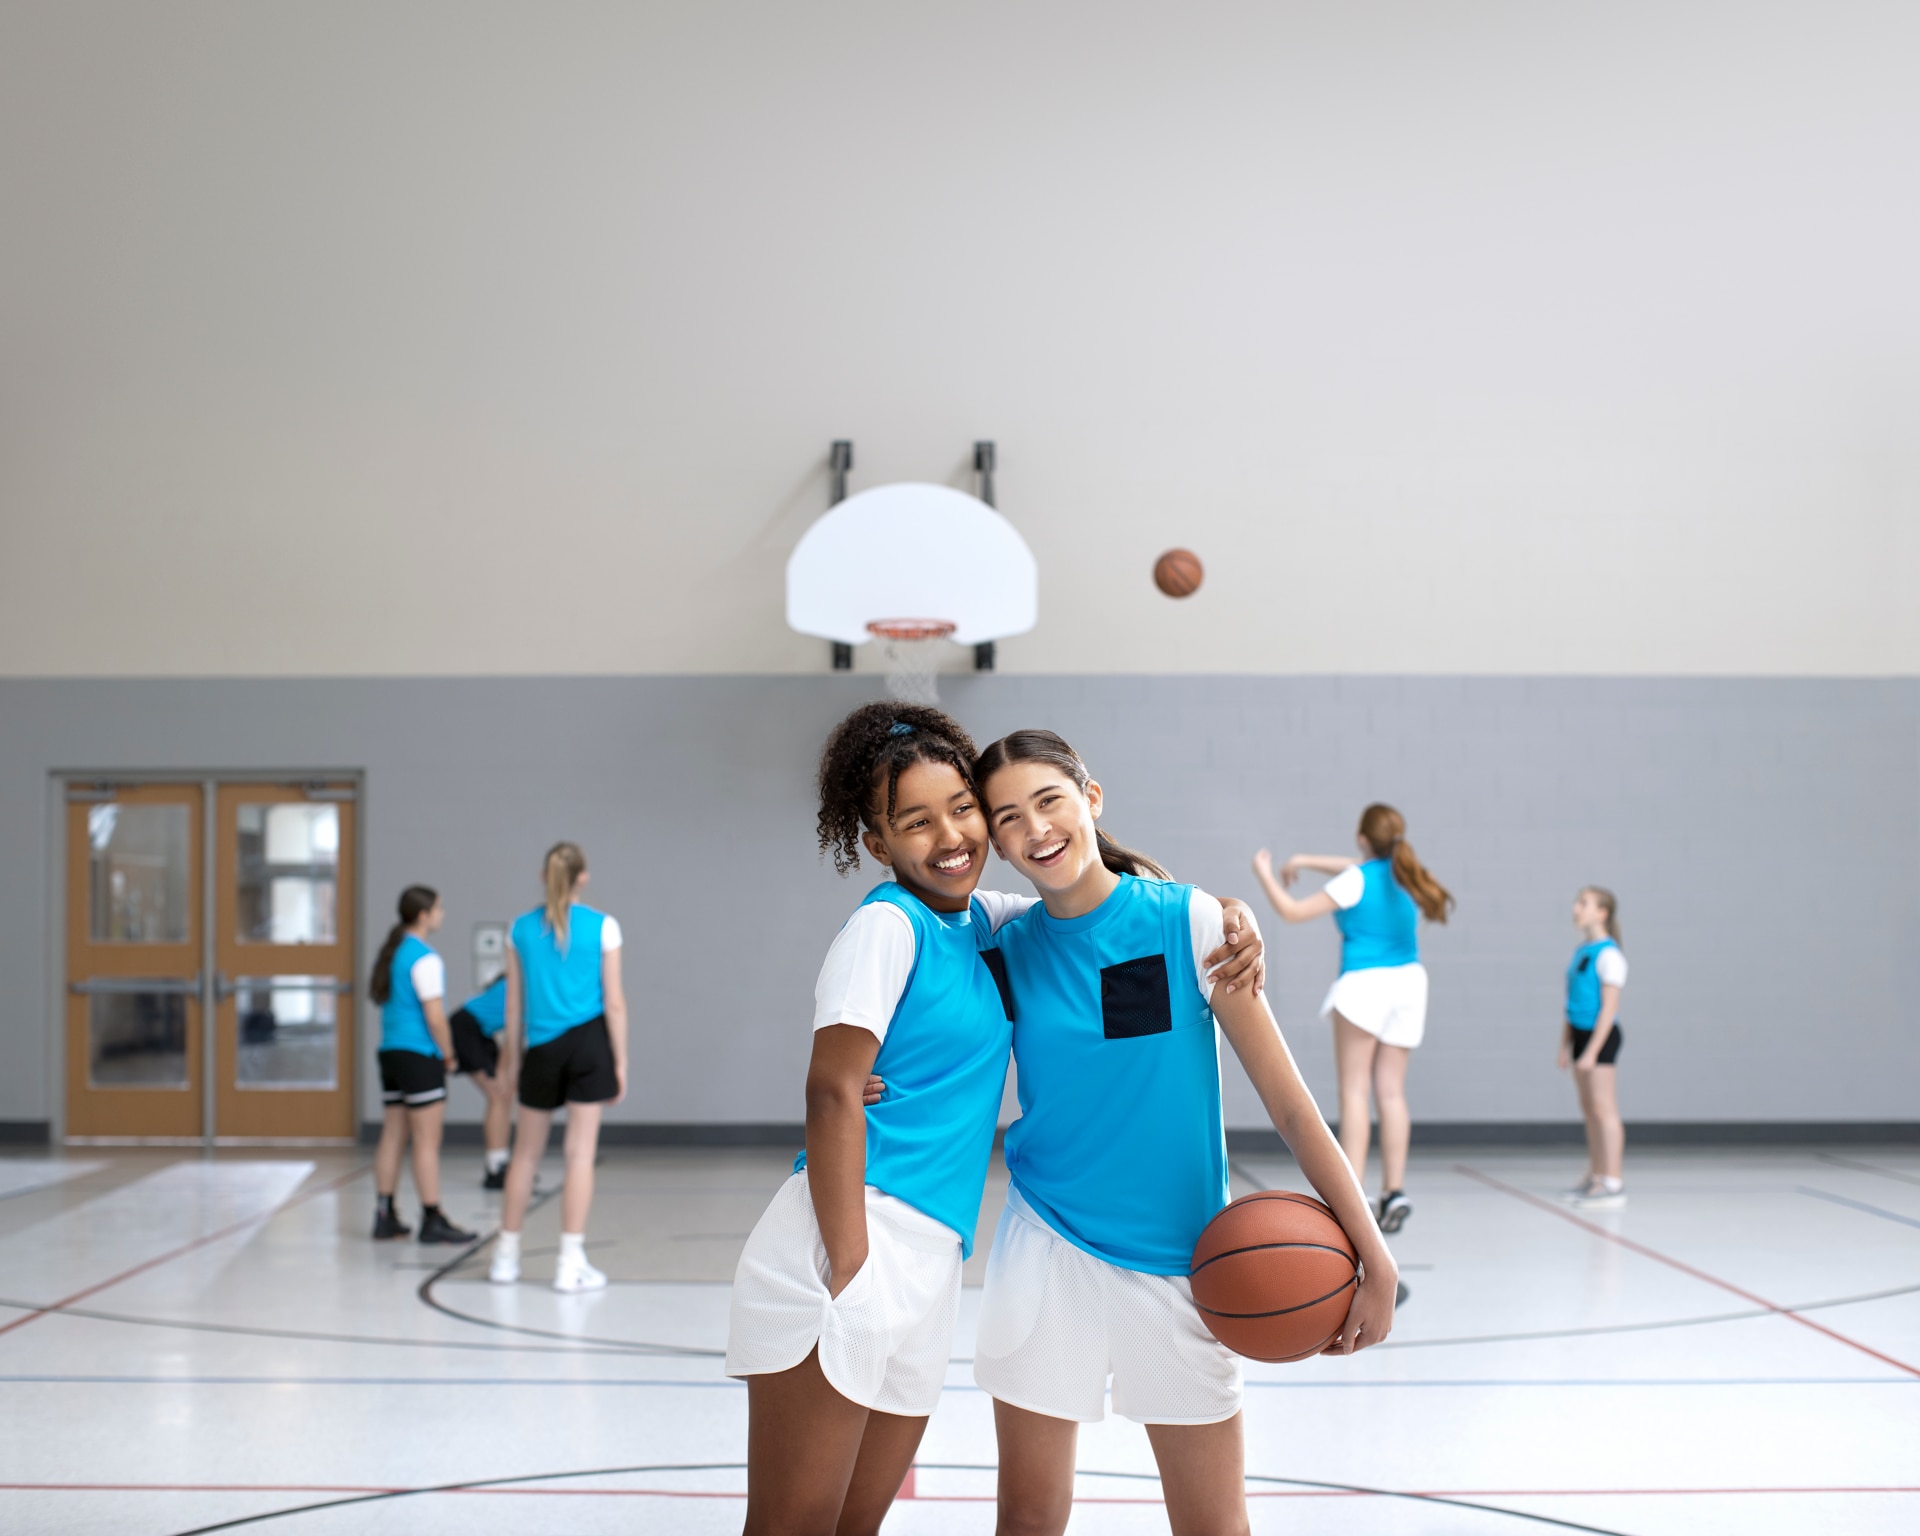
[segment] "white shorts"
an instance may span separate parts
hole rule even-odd
[[[1229,1419],[1242,1408],[1241,1362],[1210,1334],[1193,1303],[1187,1278],[1150,1274],[1115,1266],[1075,1246],[1048,1228],[1015,1189],[1010,1189],[991,1253],[978,1327],[973,1374],[978,1385],[999,1400],[1037,1413],[1078,1422],[1102,1422],[1109,1374],[1115,1412],[1146,1424],[1207,1424]]]
[[[783,1184],[749,1237],[733,1281],[725,1372],[734,1377],[776,1373],[799,1365],[818,1344],[820,1369],[837,1392],[863,1407],[900,1416],[928,1416],[938,1404],[950,1359],[961,1277],[961,1240],[952,1230],[896,1198],[866,1187],[869,1258],[837,1298],[829,1295],[827,1254],[818,1226],[804,1169]]]
[[[1428,996],[1428,977],[1423,965],[1419,963],[1366,969],[1341,973],[1329,991],[1321,1009],[1322,1017],[1335,1012],[1385,1044],[1410,1049],[1418,1046],[1423,1038]]]

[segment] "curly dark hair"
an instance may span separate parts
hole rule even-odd
[[[859,864],[859,835],[862,827],[877,831],[883,819],[893,816],[900,773],[916,762],[948,763],[970,787],[976,745],[959,723],[937,708],[884,700],[854,709],[829,735],[817,774],[820,803],[817,825],[821,853],[831,852],[837,872],[844,877]],[[885,781],[884,807],[879,790]]]

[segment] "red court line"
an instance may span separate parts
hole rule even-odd
[[[1920,1368],[1880,1352],[1861,1342],[1743,1288],[1580,1217],[1570,1211],[1466,1165],[1455,1165],[1456,1171],[1487,1186],[1542,1209],[1590,1233],[1745,1300],[1910,1375],[1920,1378]]]
[[[195,1250],[234,1235],[306,1200],[335,1189],[369,1172],[369,1166],[352,1170],[338,1178],[299,1192],[271,1208],[204,1236],[0,1326],[1,1336],[86,1299]]]
[[[347,1485],[279,1484],[49,1483],[0,1483],[0,1492],[21,1491],[237,1493],[305,1493],[358,1495],[439,1493],[472,1496],[566,1497],[640,1497],[744,1500],[745,1491],[685,1490],[650,1488],[417,1488]],[[1568,1488],[1485,1488],[1370,1491],[1340,1489],[1248,1490],[1248,1498],[1285,1498],[1498,1497],[1521,1498],[1585,1497],[1920,1494],[1920,1485],[1763,1486],[1759,1487]],[[1074,1499],[1076,1504],[1161,1504],[1158,1497],[1086,1496]],[[933,1495],[917,1494],[918,1501],[970,1503],[995,1501],[993,1495]]]

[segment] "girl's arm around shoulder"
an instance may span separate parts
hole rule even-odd
[[[1299,1073],[1263,995],[1243,989],[1215,1003],[1214,1015],[1237,1054],[1271,1119],[1312,1186],[1331,1209],[1353,1243],[1364,1271],[1341,1331],[1323,1352],[1343,1355],[1383,1341],[1391,1331],[1398,1273],[1359,1183]]]

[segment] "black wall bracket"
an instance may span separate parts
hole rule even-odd
[[[848,477],[853,464],[853,443],[849,440],[833,440],[830,449],[829,465],[831,478],[830,506],[846,500]],[[853,648],[849,642],[831,641],[832,667],[834,671],[851,671],[853,667]]]
[[[995,507],[994,477],[997,459],[995,443],[990,440],[979,440],[974,443],[973,464],[978,499],[990,507]],[[977,673],[995,671],[996,657],[995,641],[985,641],[974,645],[974,666]]]

